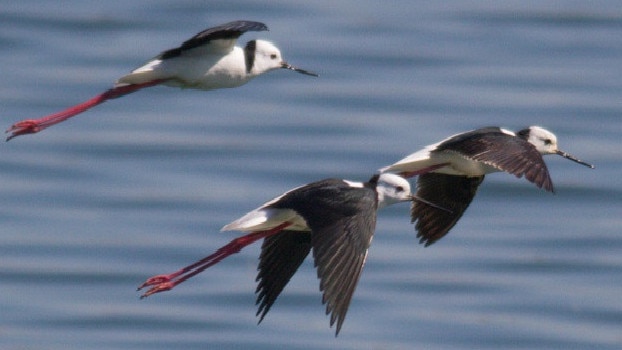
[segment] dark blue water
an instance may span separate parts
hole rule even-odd
[[[0,349],[201,349],[231,348],[349,349],[622,349],[622,151],[622,9],[616,1],[417,2],[329,1],[295,4],[289,2],[113,1],[2,1],[0,8],[0,119],[5,128],[23,118],[38,117],[78,103],[108,88],[118,78],[164,49],[173,47],[204,28],[236,19],[253,19],[268,23],[271,32],[246,34],[242,39],[265,38],[276,42],[289,62],[320,73],[318,80],[286,71],[273,72],[237,89],[205,92],[156,87],[112,101],[37,135],[20,137],[2,146],[0,198]],[[222,226],[292,187],[331,176],[364,181],[378,168],[449,135],[487,125],[498,125],[516,130],[537,123],[557,133],[561,148],[597,165],[594,171],[555,156],[546,157],[558,193],[552,195],[502,172],[488,176],[467,213],[447,237],[427,249],[417,244],[406,206],[394,206],[381,213],[369,259],[338,339],[329,327],[311,261],[305,263],[260,326],[256,324],[254,294],[258,245],[250,247],[170,292],[139,301],[135,288],[149,276],[173,271],[214,251],[237,234],[218,232]]]

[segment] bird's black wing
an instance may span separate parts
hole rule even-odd
[[[374,232],[376,219],[375,210],[370,204],[370,209],[374,211],[373,215],[366,217],[359,215],[353,217],[345,218],[317,228],[312,228],[312,238],[313,254],[320,284],[320,289],[323,293],[323,301],[326,305],[326,313],[330,315],[330,323],[331,327],[336,321],[336,335],[338,334],[343,324],[350,303],[365,263],[369,246]]]
[[[257,316],[260,316],[259,322],[261,322],[282,291],[309,253],[311,249],[311,236],[310,232],[284,230],[274,235],[265,238],[262,245],[258,273],[256,280],[258,283],[256,291],[257,297],[256,303],[258,306]]]
[[[479,186],[483,180],[485,176],[475,177],[470,177],[437,173],[427,173],[419,176],[417,182],[417,196],[433,203],[450,211],[441,210],[419,201],[413,201],[411,209],[411,221],[416,222],[415,227],[420,243],[429,246],[447,234],[452,227],[456,224],[470,204],[476,193]]]
[[[553,185],[546,165],[541,155],[531,143],[518,137],[504,133],[499,128],[489,127],[461,134],[440,144],[434,152],[438,151],[455,152],[469,159],[482,162],[486,164],[519,177],[524,177],[538,187],[553,192]]]
[[[288,192],[271,206],[278,208],[291,208],[304,218],[312,232],[311,237],[314,261],[320,281],[320,289],[323,293],[323,301],[326,305],[326,313],[331,315],[330,325],[337,323],[336,334],[338,334],[344,321],[351,299],[363,268],[374,231],[376,222],[377,196],[375,190],[368,184],[362,187],[352,186],[342,180],[328,179],[306,185]]]
[[[267,26],[261,22],[249,21],[233,21],[228,23],[204,30],[193,37],[183,42],[181,46],[163,52],[156,58],[163,59],[173,58],[181,55],[185,51],[204,45],[214,40],[227,39],[237,39],[244,33],[248,31],[264,31],[268,30]],[[231,48],[234,44],[232,42]]]

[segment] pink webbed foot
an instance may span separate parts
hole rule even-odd
[[[36,133],[46,128],[40,125],[36,120],[28,119],[30,120],[24,120],[14,124],[5,131],[11,134],[5,140],[8,141],[15,137],[22,135]]]
[[[174,281],[170,281],[168,282],[163,282],[156,285],[151,288],[146,292],[140,296],[140,299],[143,299],[153,294],[159,293],[161,292],[168,291],[174,288],[174,286],[178,283],[172,282]]]
[[[168,282],[163,282],[152,287],[147,291],[140,296],[141,299],[144,299],[152,294],[169,291],[170,290],[174,288],[177,283],[170,281]]]
[[[158,275],[149,278],[141,285],[136,289],[139,291],[146,287],[152,287],[140,297],[142,299],[148,296],[153,294],[170,290],[176,285],[180,283],[180,280],[174,281],[182,272],[175,272],[177,273]]]
[[[170,275],[157,275],[149,278],[141,285],[137,288],[137,291],[139,291],[146,287],[151,286],[159,285],[160,284],[169,282],[175,277],[173,276],[169,274]]]

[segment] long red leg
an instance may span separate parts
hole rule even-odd
[[[272,229],[263,231],[257,231],[234,239],[226,245],[218,249],[215,253],[208,256],[173,273],[153,276],[145,281],[137,290],[150,286],[152,287],[140,297],[142,299],[150,295],[161,292],[171,290],[177,285],[194,276],[202,272],[206,269],[216,264],[225,258],[233,254],[237,253],[243,248],[260,239],[276,234],[292,224],[289,222],[285,222],[280,225]]]
[[[85,111],[102,103],[110,99],[114,99],[136,91],[146,87],[149,87],[160,84],[165,80],[161,79],[139,84],[126,85],[112,88],[80,104],[68,108],[62,111],[37,119],[30,119],[21,121],[14,124],[5,132],[11,134],[5,139],[8,141],[15,137],[26,134],[36,133],[50,126],[57,124]]]

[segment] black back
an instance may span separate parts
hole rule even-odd
[[[213,40],[226,39],[237,39],[244,33],[248,31],[264,31],[268,30],[267,26],[261,22],[249,21],[233,21],[222,25],[207,29],[197,34],[193,37],[183,42],[181,46],[163,52],[156,58],[163,59],[167,59],[180,56],[183,52],[206,44]]]

